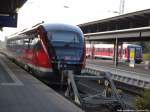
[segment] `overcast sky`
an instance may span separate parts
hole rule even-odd
[[[34,25],[42,21],[43,21],[46,23],[54,23],[52,22],[58,23],[62,23],[73,24],[75,25],[91,21],[98,20],[114,16],[118,15],[117,13],[113,13],[119,11],[119,8],[120,0],[28,0],[24,5],[18,12],[18,27],[16,28],[4,28],[4,31],[0,33],[1,37],[2,35],[1,39],[3,40],[5,35],[9,35],[16,32],[20,30]],[[124,13],[127,13],[150,8],[150,0],[125,0]],[[67,6],[67,8],[63,7],[66,6]]]

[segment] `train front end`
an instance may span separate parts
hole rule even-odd
[[[51,59],[51,63],[52,67],[54,73],[58,73],[61,69],[66,70],[73,70],[75,74],[80,74],[82,70],[85,66],[85,44],[82,31],[77,27],[76,26],[64,25],[62,24],[56,25],[57,24],[50,26],[45,26],[47,38],[48,51],[50,59]]]

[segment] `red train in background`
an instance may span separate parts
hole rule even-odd
[[[101,58],[109,59],[113,59],[114,53],[114,45],[112,44],[86,44],[86,57]],[[119,46],[118,53],[118,59],[121,61],[128,61],[129,63],[130,59],[130,50],[133,49],[134,49],[135,53],[134,54],[134,58],[136,63],[141,63],[142,61],[142,47],[140,45],[128,44],[122,44],[122,46]]]
[[[60,69],[59,66],[63,66],[64,71],[65,70],[73,70],[76,74],[80,74],[82,70],[85,66],[85,57],[86,57],[85,53],[86,47],[85,49],[85,44],[83,34],[79,27],[70,25],[62,24],[40,24],[28,29],[27,29],[19,33],[17,33],[7,38],[7,52],[8,56],[15,60],[18,63],[23,67],[29,71],[31,71],[39,76],[46,76],[51,77],[52,81],[56,82],[55,81],[60,79],[60,74],[58,74]]]

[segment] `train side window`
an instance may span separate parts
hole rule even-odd
[[[110,53],[113,53],[113,49],[111,47],[110,49]]]
[[[24,44],[23,39],[19,39],[21,40],[18,40],[18,48],[21,48],[19,49],[23,48]]]
[[[99,48],[98,49],[97,47],[96,52],[99,52]]]
[[[32,42],[33,38],[31,38],[29,39],[28,48],[32,48]]]
[[[101,53],[103,51],[101,47],[100,50]]]
[[[42,49],[42,47],[40,41],[39,39],[36,45],[36,49],[38,50]]]
[[[109,54],[111,51],[109,47],[108,50]]]
[[[28,48],[29,46],[30,41],[29,38],[25,38],[23,41],[24,45],[24,48]]]
[[[18,46],[23,45],[23,40],[21,39],[17,41],[17,44],[20,45]]]
[[[103,51],[106,52],[106,48],[103,48]]]
[[[36,44],[37,44],[39,39],[37,37],[35,38],[30,39],[30,48],[35,48]]]
[[[30,32],[32,33],[26,35],[29,37],[28,45],[28,48],[33,49],[34,48],[36,43],[37,43],[38,38],[35,32]]]
[[[97,48],[95,48],[96,53],[97,52]]]

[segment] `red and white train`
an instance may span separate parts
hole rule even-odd
[[[18,63],[23,67],[28,70],[34,72],[36,75],[41,76],[46,76],[50,77],[51,80],[55,82],[55,81],[60,79],[60,74],[58,74],[60,69],[60,66],[63,66],[63,69],[68,70],[73,70],[75,73],[80,74],[82,69],[85,67],[85,56],[86,58],[85,52],[86,48],[85,47],[85,43],[84,39],[83,34],[79,27],[70,25],[62,24],[40,24],[28,29],[27,29],[19,33],[17,33],[9,37],[8,36],[7,45],[7,52],[8,56],[15,60]]]
[[[113,59],[114,55],[114,44],[86,44],[86,57],[100,58]],[[118,51],[118,59],[122,61],[130,61],[130,50],[133,49],[134,49],[134,58],[136,63],[141,63],[142,61],[142,47],[140,45],[128,44],[122,44],[122,46],[119,46]]]

